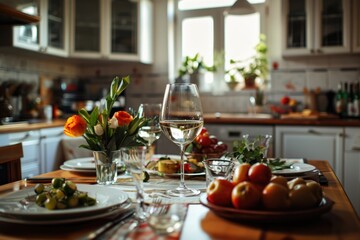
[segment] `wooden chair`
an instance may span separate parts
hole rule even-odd
[[[17,143],[17,144],[5,146],[0,147],[0,185],[16,181],[21,180],[22,176],[21,175],[21,159],[23,156],[23,150],[22,143]]]

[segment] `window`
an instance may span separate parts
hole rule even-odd
[[[214,64],[217,66],[217,72],[207,72],[199,87],[202,92],[207,91],[215,92],[218,90],[226,90],[226,85],[224,79],[226,79],[225,74],[230,63],[230,59],[239,60],[244,60],[255,54],[254,46],[259,42],[260,28],[260,13],[239,16],[231,15],[224,15],[224,11],[233,4],[236,0],[179,0],[178,5],[176,23],[177,35],[175,68],[179,70],[182,60],[187,56],[193,57],[197,53],[202,56],[206,65],[210,66]]]

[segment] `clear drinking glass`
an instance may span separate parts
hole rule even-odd
[[[260,147],[264,159],[265,158],[266,160],[267,156],[269,147],[272,136],[267,134],[265,135],[252,135],[247,134],[243,135],[243,137],[244,141],[245,140],[248,145],[249,149],[253,149],[259,147]]]
[[[128,147],[130,148],[125,147],[121,148],[121,157],[125,164],[132,177],[135,184],[136,190],[136,217],[140,220],[145,220],[147,217],[144,201],[143,177],[144,166],[147,148],[144,146],[139,146],[137,147]]]
[[[206,175],[206,187],[208,187],[212,181],[218,178],[229,180],[231,180],[232,175],[232,171],[234,167],[235,164],[230,160],[224,159],[217,159],[213,158],[215,159],[207,159],[203,161],[205,167]]]
[[[184,175],[184,150],[186,145],[191,143],[201,131],[203,124],[203,115],[200,97],[197,86],[195,84],[181,83],[176,84],[167,84],[164,96],[161,114],[160,117],[160,124],[163,134],[180,147],[181,162],[180,163],[180,185],[175,189],[168,190],[167,194],[172,196],[183,197],[194,196],[200,194],[200,190],[188,188],[185,184]]]

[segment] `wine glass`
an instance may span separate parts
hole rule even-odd
[[[143,139],[147,141],[147,146],[150,148],[154,141],[158,140],[159,139],[161,134],[161,130],[159,120],[159,118],[161,110],[161,104],[157,103],[152,104],[148,103],[150,104],[141,104],[138,111],[140,116],[144,117],[147,121],[145,125],[139,129],[139,136],[143,138]]]
[[[180,147],[180,154],[181,158],[180,165],[180,183],[178,187],[167,191],[168,195],[179,197],[183,197],[194,196],[200,194],[199,190],[190,188],[185,185],[184,174],[184,150],[186,145],[191,143],[201,131],[203,124],[203,115],[201,103],[197,86],[195,84],[183,83],[177,83],[173,84],[167,84],[164,96],[161,114],[160,117],[160,124],[163,134]]]

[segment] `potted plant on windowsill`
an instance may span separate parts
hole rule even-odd
[[[239,75],[241,75],[244,81],[245,85],[244,89],[254,89],[258,87],[255,80],[259,77],[264,80],[266,79],[269,71],[268,66],[268,62],[266,54],[267,54],[267,46],[265,42],[266,38],[265,35],[260,35],[260,42],[255,46],[256,54],[249,59],[243,60],[236,60],[232,59],[230,60],[231,68],[226,72],[230,78],[230,82],[240,82]]]
[[[179,78],[183,79],[181,80],[186,80],[186,77],[188,77],[189,81],[198,85],[199,85],[199,81],[202,74],[207,71],[212,72],[216,71],[216,67],[214,66],[207,66],[204,62],[202,57],[201,57],[198,52],[194,57],[186,56],[182,63],[181,67],[180,67],[178,72],[179,74]]]

